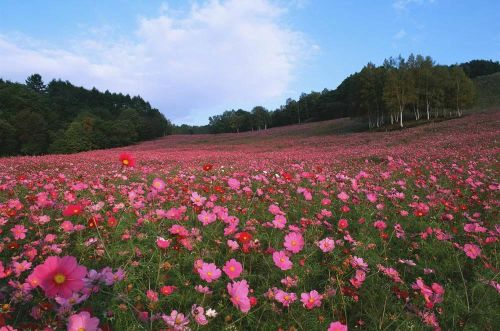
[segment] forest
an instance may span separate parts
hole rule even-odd
[[[472,78],[500,72],[500,63],[490,60],[475,60],[458,65],[447,66],[437,65],[431,57],[411,54],[407,59],[402,57],[386,59],[380,67],[370,62],[359,71],[349,76],[334,90],[325,89],[320,92],[302,93],[298,100],[287,99],[285,104],[272,111],[258,105],[249,111],[241,109],[225,111],[221,114],[210,117],[208,126],[191,126],[185,125],[173,127],[174,132],[186,134],[193,133],[215,133],[248,131],[346,117],[357,118],[365,122],[368,129],[395,126],[404,127],[407,120],[421,121],[447,117],[460,117],[465,109],[471,108],[475,100],[476,90]]]
[[[0,155],[38,155],[50,153],[69,153],[123,146],[163,136],[171,133],[172,125],[159,110],[154,108],[139,96],[133,96],[99,91],[95,88],[90,90],[75,86],[67,81],[53,80],[46,85],[39,74],[32,74],[23,84],[0,80]]]

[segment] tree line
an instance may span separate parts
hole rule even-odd
[[[129,145],[136,142],[163,136],[172,133],[172,124],[160,112],[139,96],[130,96],[119,93],[101,92],[94,88],[90,90],[75,86],[67,81],[53,80],[46,85],[39,74],[34,74],[27,78],[25,84],[16,83],[0,79],[0,155],[39,155],[49,153],[68,153]]]
[[[174,132],[183,134],[237,132],[267,129],[267,128],[347,117],[358,118],[366,123],[368,128],[378,128],[390,125],[404,127],[406,120],[430,120],[443,117],[462,116],[463,110],[470,107],[474,101],[475,90],[472,78],[500,71],[500,63],[489,60],[475,60],[458,65],[447,66],[437,65],[431,57],[411,54],[408,58],[399,57],[386,59],[381,66],[377,66],[370,62],[360,71],[349,76],[334,90],[325,89],[321,92],[302,93],[298,99],[287,99],[285,104],[271,111],[261,106],[254,107],[250,112],[242,109],[227,111],[209,118],[209,124],[204,126],[195,126],[183,125],[174,127]]]

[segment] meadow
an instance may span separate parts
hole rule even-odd
[[[498,149],[500,111],[492,111],[392,132],[349,132],[350,120],[345,119],[236,134],[171,136],[128,147],[66,155],[0,158],[0,330],[252,330],[497,330],[500,324],[499,197]]]

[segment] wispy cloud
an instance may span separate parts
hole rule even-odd
[[[432,3],[436,0],[397,0],[393,1],[393,7],[398,10],[400,11],[404,11],[405,10],[412,4],[421,5],[425,3]]]
[[[400,30],[395,34],[393,38],[396,40],[399,40],[403,38],[407,35],[407,33],[405,29],[402,29]]]
[[[293,73],[309,50],[314,50],[314,45],[307,42],[303,34],[287,27],[281,20],[287,11],[270,0],[229,0],[221,1],[195,2],[189,10],[181,15],[177,12],[173,13],[168,6],[161,6],[158,17],[144,17],[139,19],[133,36],[123,36],[109,40],[101,37],[106,33],[98,28],[89,29],[89,38],[74,40],[74,46],[68,49],[60,49],[56,47],[34,47],[30,43],[0,35],[0,68],[3,78],[22,80],[31,73],[38,72],[47,79],[54,78],[66,79],[83,86],[142,95],[176,122],[203,123],[212,112],[221,112],[223,107],[236,106],[248,107],[278,98],[287,90],[293,78]]]

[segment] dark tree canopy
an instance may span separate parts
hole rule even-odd
[[[48,153],[67,153],[122,146],[163,136],[172,133],[172,125],[160,112],[139,96],[132,97],[119,93],[101,92],[94,88],[90,90],[75,86],[67,81],[53,80],[46,86],[39,74],[34,74],[26,79],[26,85],[0,80],[0,155],[38,155]]]
[[[464,71],[466,75],[470,78],[474,78],[480,76],[489,75],[500,71],[500,61],[484,60],[473,60],[459,65]]]

